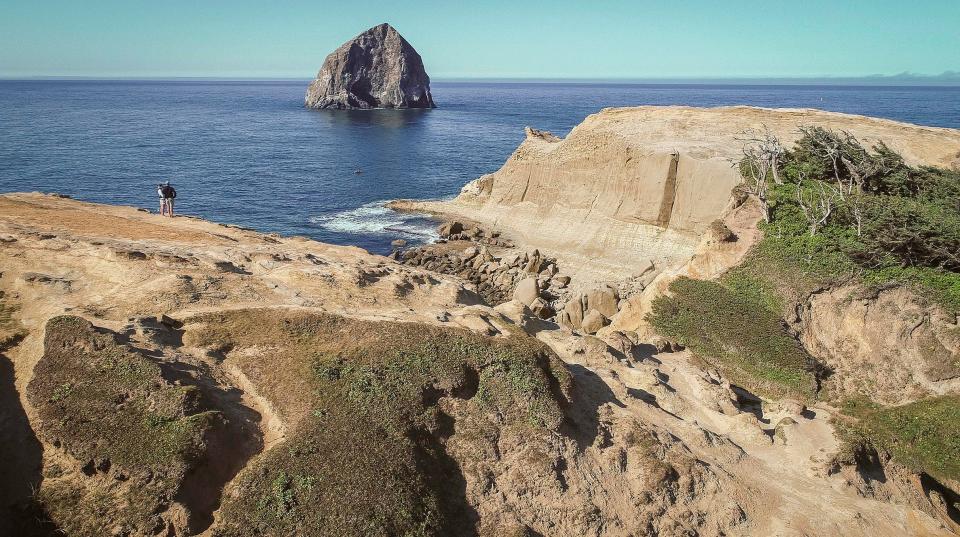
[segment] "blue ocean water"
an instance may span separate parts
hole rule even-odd
[[[61,192],[78,199],[156,209],[155,183],[168,179],[178,188],[178,212],[288,235],[303,235],[327,242],[357,245],[379,253],[388,252],[391,239],[402,238],[415,242],[429,239],[435,224],[422,218],[392,213],[380,206],[381,201],[398,198],[437,198],[455,195],[465,182],[498,169],[524,136],[523,127],[527,125],[564,135],[586,116],[608,106],[683,104],[701,106],[744,104],[775,107],[810,107],[890,118],[925,125],[960,127],[960,88],[922,87],[667,85],[620,84],[435,82],[431,87],[439,109],[422,111],[312,111],[302,107],[306,81],[235,82],[221,81],[0,81],[0,192],[29,191]]]

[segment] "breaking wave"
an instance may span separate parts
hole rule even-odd
[[[388,235],[400,238],[412,239],[423,242],[431,241],[438,238],[436,231],[437,222],[424,215],[415,213],[401,213],[386,207],[384,200],[365,204],[359,207],[327,215],[310,217],[310,222],[332,232],[367,235]]]

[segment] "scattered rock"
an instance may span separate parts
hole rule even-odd
[[[532,312],[541,319],[548,319],[554,316],[554,311],[550,305],[541,297],[537,297],[529,306]]]
[[[721,220],[717,219],[710,224],[708,231],[711,242],[733,242],[737,240],[736,234]]]
[[[453,221],[442,224],[438,229],[438,234],[442,237],[449,237],[453,235],[457,235],[463,232],[464,228],[463,224],[457,221]]]
[[[498,258],[488,247],[488,243],[472,245],[461,251],[452,250],[449,246],[430,245],[406,250],[393,256],[408,265],[421,267],[433,271],[456,276],[473,284],[477,292],[487,304],[496,305],[513,299],[516,285],[530,276],[521,270],[531,255],[512,253]],[[540,277],[541,281],[537,281],[537,294],[529,297],[524,303],[529,306],[537,296],[541,296],[553,312],[558,308],[553,302],[557,299],[555,292],[548,293],[544,291],[547,286],[547,280]],[[549,264],[557,265],[555,260],[543,257]]]

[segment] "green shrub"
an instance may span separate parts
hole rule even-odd
[[[177,386],[165,380],[158,365],[132,348],[117,342],[113,334],[98,330],[89,321],[73,316],[60,316],[49,319],[44,328],[44,353],[35,366],[33,377],[27,386],[27,396],[39,419],[38,433],[46,441],[56,445],[79,462],[87,473],[108,471],[137,483],[131,487],[106,488],[79,480],[44,480],[37,499],[66,535],[96,535],[102,532],[104,521],[123,521],[132,534],[151,534],[155,523],[153,516],[166,510],[174,499],[185,479],[205,461],[209,437],[221,424],[219,412],[204,409],[199,403],[197,389],[190,386]]]
[[[670,285],[670,296],[661,296],[655,300],[649,319],[660,333],[687,346],[704,359],[720,368],[733,382],[767,397],[789,396],[810,399],[815,396],[817,388],[816,364],[797,341],[786,332],[777,313],[769,309],[758,296],[736,291],[718,282],[681,278]]]
[[[850,402],[844,406],[844,412],[857,419],[855,424],[846,429],[846,437],[859,441],[867,441],[879,449],[886,450],[899,462],[916,471],[927,473],[937,479],[960,480],[960,396],[940,396],[896,407],[884,408],[860,401]]]
[[[901,157],[881,142],[868,151],[851,135],[810,126],[793,149],[783,156],[781,174],[785,184],[771,185],[767,194],[771,222],[763,224],[765,237],[753,255],[766,263],[773,262],[788,275],[799,271],[805,277],[786,294],[800,294],[810,286],[853,278],[875,285],[908,284],[919,294],[953,312],[960,312],[960,172],[927,167],[913,168],[906,165]],[[776,280],[775,271],[767,270],[766,274]]]

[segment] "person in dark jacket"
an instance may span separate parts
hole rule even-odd
[[[167,181],[158,185],[158,195],[160,199],[160,212],[161,216],[165,215],[170,217],[174,216],[174,200],[176,197],[176,191],[169,181]]]

